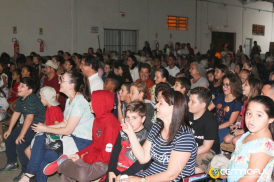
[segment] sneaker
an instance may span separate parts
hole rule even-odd
[[[20,174],[12,180],[15,182],[16,182],[20,180],[25,174],[25,173],[20,172]]]
[[[8,171],[12,170],[16,170],[20,167],[19,166],[17,162],[15,163],[6,164],[6,166],[4,168],[0,169],[0,172]]]
[[[66,155],[61,155],[57,160],[51,163],[50,163],[46,166],[45,167],[43,171],[44,174],[47,175],[51,175],[55,173],[55,171],[56,173],[58,169],[62,162],[68,159],[68,156]]]
[[[0,152],[2,152],[6,151],[5,143],[0,143]]]

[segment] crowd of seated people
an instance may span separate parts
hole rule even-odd
[[[171,181],[178,182],[195,175],[207,173],[215,156],[226,153],[220,149],[221,143],[235,145],[235,149],[227,166],[227,170],[256,170],[252,173],[227,173],[227,181],[271,181],[271,175],[274,165],[274,144],[273,140],[274,130],[274,67],[272,55],[267,51],[264,60],[260,58],[261,48],[254,42],[251,55],[245,55],[241,47],[236,53],[231,50],[228,43],[218,49],[212,44],[205,54],[195,53],[189,44],[176,42],[174,47],[167,45],[161,51],[157,45],[154,51],[147,40],[143,49],[136,52],[132,50],[123,51],[121,56],[115,51],[103,51],[99,49],[88,48],[87,53],[70,53],[59,50],[56,55],[43,57],[33,51],[27,56],[16,52],[12,58],[4,51],[0,58],[0,125],[3,120],[9,121],[9,126],[6,132],[0,131],[0,151],[6,151],[6,165],[0,169],[0,173],[18,169],[20,164],[21,172],[12,180],[23,182],[34,181],[45,182],[49,176],[57,172],[61,174],[61,181],[90,181],[97,180],[111,182],[126,181],[130,182]]]

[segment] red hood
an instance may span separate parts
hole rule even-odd
[[[114,102],[114,94],[109,91],[103,90],[99,90],[97,91],[93,91],[91,98],[92,102],[92,108],[96,116],[96,118],[99,118],[105,115],[111,114],[112,108],[113,110]]]

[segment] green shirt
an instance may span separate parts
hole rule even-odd
[[[16,106],[15,111],[24,115],[24,118],[26,118],[26,116],[30,114],[34,114],[34,118],[32,122],[33,124],[44,123],[45,121],[45,117],[46,107],[43,105],[38,96],[32,93],[33,94],[28,95],[23,101],[23,98],[22,97],[18,97],[18,100]]]

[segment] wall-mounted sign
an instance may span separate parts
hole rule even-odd
[[[13,34],[17,34],[17,27],[15,25],[13,28]]]
[[[39,28],[39,35],[43,35],[43,28]]]
[[[99,28],[97,27],[91,27],[91,33],[99,33]]]

